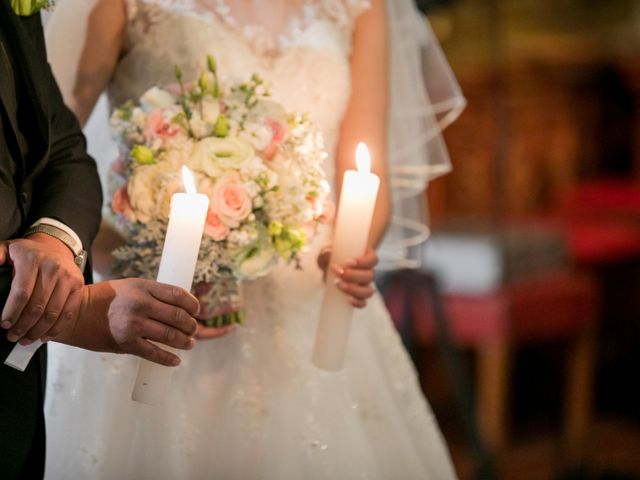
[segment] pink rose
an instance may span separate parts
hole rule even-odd
[[[164,114],[164,110],[161,109],[155,110],[149,113],[147,117],[143,133],[147,144],[151,144],[157,137],[164,142],[178,133],[179,129],[177,125],[174,125],[167,121],[165,121]]]
[[[220,218],[224,224],[231,228],[237,228],[243,220],[249,216],[252,210],[252,203],[249,196],[241,184],[238,172],[227,172],[218,179],[213,187],[211,197],[211,208]]]
[[[267,119],[266,123],[267,123],[268,127],[272,130],[273,136],[272,141],[275,143],[280,143],[284,138],[287,132],[285,125],[278,121],[271,119]]]
[[[286,126],[282,123],[276,120],[272,119],[267,119],[266,122],[272,133],[272,137],[271,141],[268,146],[261,151],[262,156],[267,160],[272,160],[277,153],[280,144],[283,140],[287,132]]]
[[[123,186],[114,192],[112,199],[111,206],[114,212],[121,215],[127,219],[132,221],[134,217],[133,211],[129,201],[129,197],[127,191],[127,187]]]
[[[207,214],[204,230],[204,233],[209,236],[216,241],[221,241],[225,239],[228,235],[230,230],[229,227],[222,222],[218,214],[214,213],[210,208]]]

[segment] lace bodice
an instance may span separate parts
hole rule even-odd
[[[326,169],[330,179],[333,173],[333,156],[338,130],[350,92],[349,58],[353,24],[356,17],[370,2],[363,0],[341,0],[272,2],[273,9],[283,4],[281,29],[276,33],[261,23],[257,8],[245,9],[253,13],[252,17],[238,18],[245,2],[216,0],[127,0],[129,19],[125,36],[125,53],[119,63],[109,90],[110,102],[115,105],[130,99],[137,99],[150,85],[174,83],[174,65],[180,65],[185,79],[195,78],[197,72],[203,69],[207,53],[215,57],[223,80],[244,80],[254,73],[260,74],[265,80],[274,98],[292,112],[308,113],[323,132],[329,154]]]

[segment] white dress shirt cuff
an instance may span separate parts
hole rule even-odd
[[[60,229],[67,233],[74,241],[75,243],[72,247],[74,254],[77,255],[83,250],[83,246],[81,241],[77,234],[69,227],[63,223],[57,220],[47,217],[43,217],[36,221],[32,226],[36,226],[42,224],[46,224]]]

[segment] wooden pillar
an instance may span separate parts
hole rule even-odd
[[[508,381],[510,373],[510,352],[506,339],[500,339],[479,347],[478,351],[477,368],[478,418],[482,433],[491,448],[499,458],[506,445],[508,425]]]
[[[583,457],[591,421],[594,392],[594,364],[596,344],[595,333],[589,328],[583,331],[572,341],[568,352],[565,384],[564,411],[564,437],[567,460],[572,463],[579,463]]]

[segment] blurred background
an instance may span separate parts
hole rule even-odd
[[[461,118],[444,132],[455,170],[429,185],[432,236],[424,250],[424,271],[393,273],[380,282],[388,306],[419,369],[422,384],[439,420],[461,478],[557,479],[640,479],[640,0],[436,0],[417,2],[427,14],[469,102]]]

